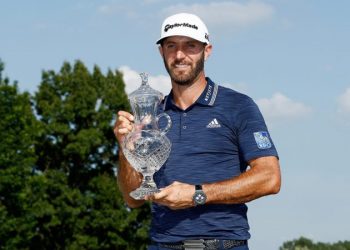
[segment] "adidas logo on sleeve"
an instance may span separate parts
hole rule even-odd
[[[215,117],[206,127],[209,128],[220,128],[221,126]]]

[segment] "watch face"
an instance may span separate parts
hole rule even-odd
[[[196,191],[196,192],[193,198],[194,198],[194,201],[196,205],[200,205],[204,204],[206,200],[206,196],[204,192],[202,191]]]

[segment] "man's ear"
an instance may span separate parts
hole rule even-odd
[[[204,56],[205,56],[204,58],[206,61],[211,54],[212,50],[212,46],[213,45],[209,44],[205,46],[204,53],[205,53]]]
[[[163,50],[161,45],[160,44],[158,48],[159,50],[160,54],[163,58]]]

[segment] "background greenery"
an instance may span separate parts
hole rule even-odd
[[[292,241],[288,241],[284,243],[283,244],[279,249],[280,250],[349,250],[350,248],[350,241],[345,241],[341,242],[341,241],[332,244],[328,243],[317,242],[315,243],[311,240],[304,237],[299,237],[301,238]]]
[[[116,111],[129,109],[124,83],[120,72],[110,70],[104,75],[96,65],[91,73],[80,60],[72,64],[64,62],[59,72],[43,71],[42,79],[37,92],[32,95],[20,92],[15,81],[11,83],[9,78],[3,77],[4,63],[0,60],[0,231],[0,249],[31,249],[35,250],[46,249],[145,249],[149,241],[148,234],[150,219],[150,208],[148,204],[138,209],[129,209],[124,203],[116,184],[118,146],[112,130]],[[350,249],[350,242],[339,242],[334,244],[316,243],[304,238],[283,243],[279,250],[343,250]]]
[[[91,74],[81,61],[76,61],[73,66],[65,62],[59,72],[44,71],[38,91],[32,96],[28,93],[20,93],[16,83],[11,83],[8,78],[3,77],[4,64],[0,61],[0,210],[0,249],[144,249],[148,241],[149,206],[144,206],[140,209],[131,210],[126,207],[118,190],[115,176],[117,171],[117,146],[112,129],[116,111],[120,109],[129,109],[121,73],[109,71],[104,75],[96,65]]]

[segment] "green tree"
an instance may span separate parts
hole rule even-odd
[[[148,241],[148,231],[150,216],[149,206],[133,210],[126,207],[118,190],[115,176],[117,171],[117,145],[112,130],[116,110],[129,109],[120,72],[108,71],[105,77],[96,65],[91,74],[82,63],[78,61],[72,66],[68,63],[64,63],[59,73],[44,71],[39,89],[32,101],[28,93],[19,93],[16,83],[9,85],[9,79],[2,76],[4,65],[0,62],[0,131],[1,135],[0,156],[0,249],[119,249],[145,249]]]
[[[100,173],[107,173],[111,174],[115,171],[117,159],[117,145],[111,127],[117,109],[128,109],[127,97],[124,91],[124,85],[121,73],[108,71],[107,76],[103,75],[99,68],[95,65],[92,75],[81,61],[77,61],[73,67],[68,63],[64,63],[59,73],[52,71],[44,71],[42,75],[42,81],[34,99],[36,109],[41,121],[44,125],[45,132],[40,139],[40,143],[37,148],[39,159],[37,166],[38,170],[54,169],[61,170],[68,175],[70,184],[77,186],[83,189],[93,177]]]
[[[38,141],[36,152],[38,159],[36,166],[36,171],[46,172],[50,170],[64,173],[67,179],[66,184],[62,183],[62,188],[66,185],[70,189],[62,191],[66,198],[55,204],[52,198],[47,201],[55,208],[59,208],[71,195],[69,190],[77,190],[81,193],[81,198],[75,197],[80,202],[72,204],[67,202],[67,207],[80,209],[75,220],[72,212],[68,217],[67,225],[61,224],[54,225],[46,220],[45,225],[55,227],[55,232],[69,231],[70,237],[66,234],[62,235],[62,240],[56,243],[60,247],[64,246],[68,249],[144,249],[148,241],[147,233],[149,225],[150,210],[148,205],[140,209],[132,210],[126,207],[118,190],[115,177],[117,170],[117,154],[118,146],[113,131],[113,124],[115,120],[117,110],[128,110],[129,106],[121,73],[109,70],[105,76],[96,65],[91,74],[81,61],[76,61],[73,66],[66,62],[58,73],[51,71],[44,71],[39,89],[34,98],[36,110],[44,131]],[[50,240],[51,244],[57,239],[56,235]],[[62,213],[57,219],[62,223]],[[48,233],[43,231],[44,235],[48,237]],[[70,230],[65,229],[73,224]]]
[[[28,166],[32,166],[36,158],[34,151],[34,144],[33,144],[36,133],[33,129],[38,128],[36,120],[31,108],[30,96],[29,93],[19,93],[17,83],[10,84],[9,78],[3,78],[2,73],[4,66],[3,62],[0,59],[0,112],[1,116],[0,123],[0,136],[1,140],[0,147],[0,162],[1,170],[16,166]]]
[[[292,241],[288,241],[284,243],[283,244],[279,249],[282,250],[350,250],[350,241],[341,241],[331,244],[333,243],[325,243],[319,242],[315,243],[311,240],[307,238],[303,237],[299,237],[301,238]]]
[[[9,78],[3,76],[4,64],[0,59],[0,136],[1,140],[0,147],[0,237],[0,247],[7,244],[7,242],[14,238],[17,233],[17,229],[22,223],[20,218],[24,215],[24,211],[19,201],[21,192],[24,188],[26,183],[31,175],[32,168],[36,160],[34,148],[34,144],[37,134],[40,130],[37,122],[31,108],[30,96],[27,92],[20,94],[16,82],[11,84]]]

